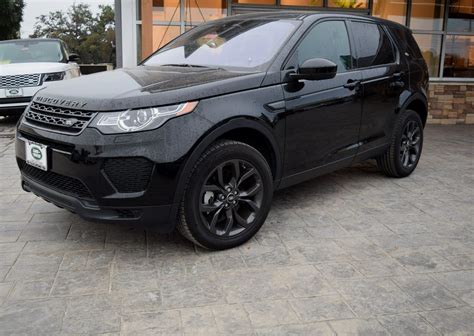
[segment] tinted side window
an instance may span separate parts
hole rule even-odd
[[[312,58],[325,58],[335,63],[338,67],[338,72],[344,72],[352,68],[352,61],[350,49],[350,45],[347,30],[344,21],[324,21],[312,28],[299,45],[293,57],[296,57],[297,64],[300,65],[305,61]]]
[[[352,22],[352,30],[354,35],[357,48],[358,58],[358,67],[360,68],[386,64],[393,63],[395,60],[395,56],[393,46],[389,38],[381,26],[376,24],[360,22]]]

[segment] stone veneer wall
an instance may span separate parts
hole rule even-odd
[[[429,108],[428,123],[435,124],[474,124],[474,83],[441,83],[431,82],[429,88]]]

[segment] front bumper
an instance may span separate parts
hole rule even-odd
[[[33,97],[38,91],[44,87],[44,85],[40,85],[42,86],[19,87],[21,90],[21,96],[13,97],[7,97],[7,89],[0,88],[0,115],[15,115],[23,113],[25,109],[28,105]]]
[[[173,203],[180,167],[179,163],[160,162],[157,158],[155,149],[159,142],[160,136],[151,132],[127,136],[103,135],[94,129],[86,129],[79,135],[73,136],[49,132],[33,128],[25,124],[21,124],[18,130],[16,140],[16,152],[17,162],[22,174],[22,186],[24,190],[32,192],[50,202],[75,213],[88,220],[103,222],[123,222],[146,225],[162,232],[170,232],[174,227],[178,204]],[[25,141],[32,141],[47,145],[48,171],[44,172],[26,164]]]
[[[0,115],[21,115],[24,111],[30,102],[32,98],[31,96],[29,97],[4,98],[0,98]]]

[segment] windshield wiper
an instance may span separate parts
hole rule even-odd
[[[227,71],[227,70],[221,67],[217,67],[202,65],[192,64],[181,63],[177,64],[163,64],[158,66],[164,66],[181,67],[200,68],[216,70],[222,70]]]
[[[188,67],[205,68],[210,68],[212,67],[201,65],[189,64],[183,63],[179,63],[181,64],[163,64],[159,66],[165,66],[182,67]]]

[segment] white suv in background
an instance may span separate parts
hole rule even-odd
[[[58,39],[21,39],[19,40],[12,40],[0,41],[0,115],[8,115],[21,114],[29,103],[35,93],[50,82],[55,81],[64,80],[80,76],[80,69],[76,62],[79,58],[78,55],[68,53],[64,43]]]

